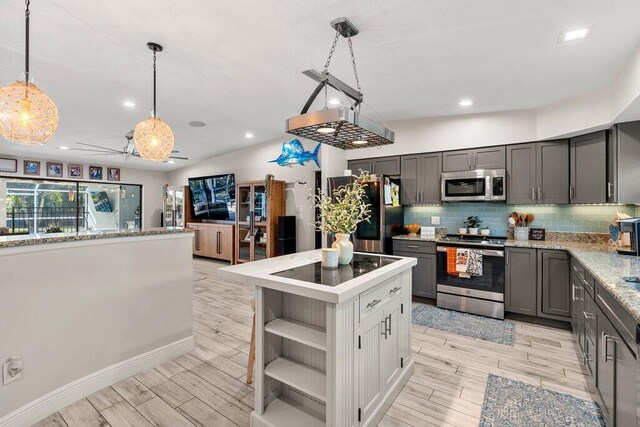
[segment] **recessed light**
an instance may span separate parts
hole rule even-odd
[[[583,39],[588,37],[592,34],[593,26],[588,26],[590,27],[581,28],[573,30],[560,32],[558,39],[558,43],[568,42]]]
[[[337,130],[334,127],[326,125],[322,125],[322,126],[316,129],[316,130],[318,133],[327,134],[333,133]]]
[[[132,101],[124,101],[123,105],[126,107],[131,108],[135,107],[137,105]]]
[[[334,98],[328,101],[329,104],[334,105],[340,105],[341,103],[342,102],[338,99]]]
[[[206,126],[206,123],[205,123],[201,121],[191,121],[187,124],[192,127],[196,127],[198,128]]]
[[[173,160],[168,160],[168,163],[171,164],[175,164],[175,161]]]
[[[65,146],[59,146],[58,149],[63,150],[69,150],[69,147]]]
[[[459,105],[465,107],[473,105],[473,100],[469,99],[463,99],[459,101]]]
[[[255,136],[251,133],[249,132],[245,134],[245,138],[249,138],[249,139],[254,137]]]
[[[356,140],[352,142],[352,144],[357,145],[363,145],[368,143],[369,142],[363,139],[361,140]]]

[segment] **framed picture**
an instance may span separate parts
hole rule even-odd
[[[46,165],[46,171],[47,177],[51,177],[62,178],[63,176],[63,164],[59,162],[47,162]]]
[[[68,164],[68,177],[71,178],[77,178],[82,179],[83,177],[83,165],[75,164]]]
[[[26,175],[34,175],[39,176],[40,174],[40,161],[24,160],[23,167],[23,173]]]
[[[100,166],[89,166],[89,179],[96,180],[102,180],[102,176],[103,168]]]
[[[18,163],[16,159],[2,158],[0,158],[0,172],[6,172],[17,173],[17,165]]]
[[[107,180],[112,181],[120,181],[120,168],[108,167],[107,170]]]

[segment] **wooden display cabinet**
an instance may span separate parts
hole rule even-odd
[[[277,251],[277,231],[278,217],[285,215],[285,181],[272,180],[267,188],[264,181],[253,181],[238,183],[236,189],[236,254],[235,259],[236,263],[255,261],[275,256]]]

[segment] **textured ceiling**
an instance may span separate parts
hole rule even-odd
[[[151,54],[145,42],[156,41],[166,48],[158,57],[158,115],[173,127],[177,148],[192,162],[281,136],[286,118],[299,112],[316,83],[300,73],[307,68],[322,69],[333,35],[328,21],[340,16],[347,16],[362,31],[353,41],[366,103],[363,111],[370,119],[391,120],[534,108],[587,92],[611,82],[640,41],[640,3],[636,0],[548,0],[420,1],[368,0],[188,1],[162,0],[110,1],[53,0],[32,2],[32,73],[37,84],[56,101],[60,114],[60,126],[52,142],[42,147],[23,147],[0,140],[0,154],[29,155],[89,162],[92,158],[54,148],[62,145],[73,146],[75,141],[121,148],[125,143],[124,134],[149,114],[151,103]],[[3,0],[0,5],[0,86],[12,83],[23,70],[24,1]],[[331,67],[333,74],[350,83],[354,83],[346,42],[341,39]],[[558,32],[595,24],[592,38],[567,44],[557,44]],[[188,163],[157,164],[131,158],[126,165],[139,168],[174,169]],[[456,104],[464,96],[476,100],[472,107],[463,109]],[[204,129],[187,126],[192,119],[206,122]],[[104,162],[124,165],[122,158],[103,157]],[[131,109],[123,107],[124,100],[132,100],[138,105]],[[256,137],[247,141],[244,133],[252,132]]]

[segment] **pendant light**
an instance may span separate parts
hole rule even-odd
[[[138,123],[134,130],[134,140],[135,146],[141,157],[146,160],[159,161],[166,161],[170,156],[174,146],[174,136],[170,127],[164,122],[157,117],[156,100],[156,53],[163,50],[162,46],[156,43],[150,42],[147,45],[149,49],[153,51],[153,109],[151,113],[151,117]]]
[[[305,104],[300,115],[286,119],[285,132],[333,146],[344,150],[393,144],[395,140],[395,133],[386,127],[364,117],[360,113],[363,96],[358,75],[352,41],[352,37],[357,35],[360,31],[345,17],[332,20],[330,24],[335,31],[334,39],[323,71],[307,70],[302,73],[319,83]],[[347,40],[357,88],[353,88],[329,73],[329,67],[340,36]],[[349,99],[354,100],[350,107],[327,108],[327,90],[328,86],[341,92]],[[322,110],[309,112],[309,109],[317,97],[324,89],[325,105]]]
[[[30,0],[26,0],[25,21],[26,25],[25,38],[25,69],[22,79],[10,85],[0,88],[0,134],[10,142],[26,144],[44,144],[48,142],[56,131],[58,123],[58,111],[54,102],[34,84],[30,76],[29,59],[29,38]]]

